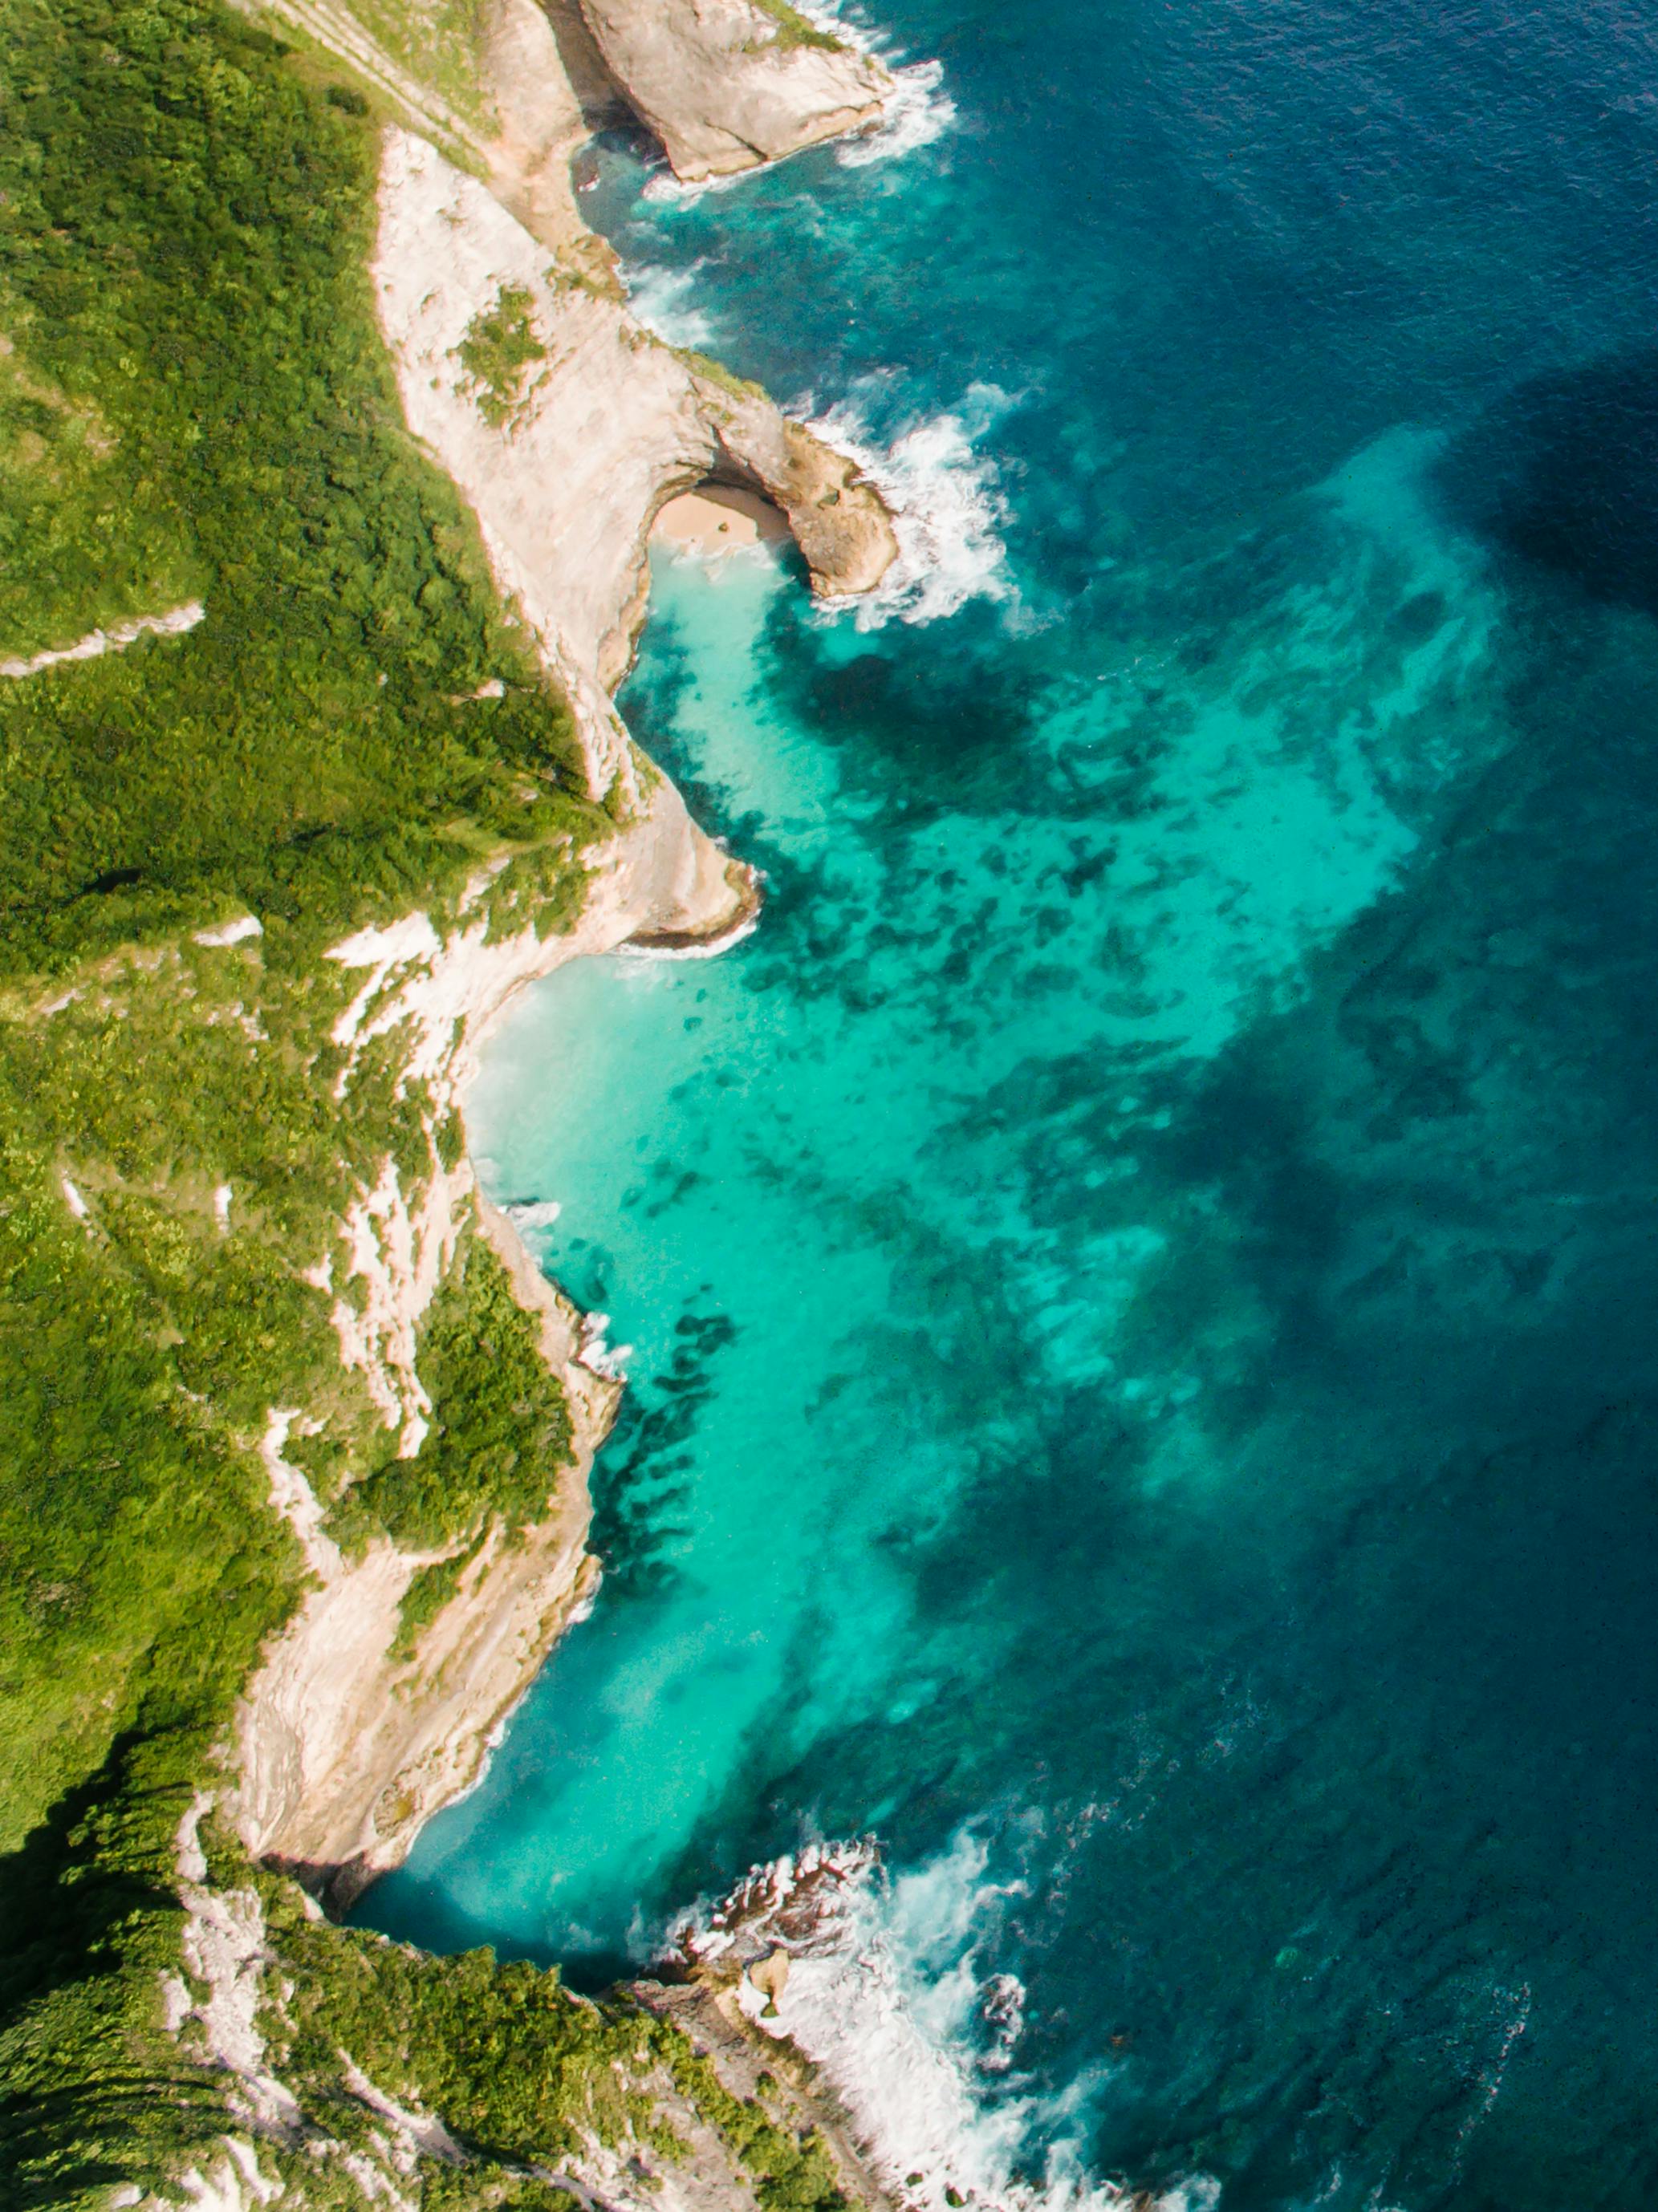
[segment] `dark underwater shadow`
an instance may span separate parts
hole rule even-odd
[[[1500,551],[1565,580],[1589,599],[1658,616],[1658,349],[1646,349],[1527,380],[1486,411],[1451,447],[1441,465],[1441,488],[1454,520]]]

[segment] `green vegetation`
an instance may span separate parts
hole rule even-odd
[[[408,0],[353,0],[352,13],[389,59],[423,88],[430,88],[459,116],[476,127],[487,127],[491,120],[488,102],[480,91],[479,58],[485,9],[481,0],[421,0],[412,6]]]
[[[346,2059],[383,2095],[437,2116],[467,2158],[464,2168],[424,2164],[415,2185],[424,2212],[477,2212],[498,2204],[531,2212],[572,2212],[569,2192],[527,2172],[579,2150],[586,2141],[638,2143],[670,2160],[681,2146],[656,2116],[652,2084],[690,2055],[677,2033],[628,2005],[595,2006],[570,1996],[554,1975],[480,1951],[441,1960],[307,1917],[293,1884],[250,1867],[241,1850],[208,1822],[201,1831],[213,1884],[259,1901],[270,1962],[259,2020],[269,2066],[281,2075],[323,2156],[260,2139],[260,2166],[297,2188],[284,2202],[359,2212],[366,2199],[344,2171],[340,2153],[373,2158],[385,2121],[354,2092]],[[223,2081],[161,2024],[158,1977],[180,1972],[180,1910],[173,1875],[174,1844],[206,1747],[188,1732],[155,1736],[112,1761],[12,1865],[0,1897],[0,2200],[9,2206],[102,2204],[110,2185],[149,2186],[187,2161],[204,2171],[222,2154]],[[709,2115],[724,2130],[724,2106]]]
[[[501,428],[519,417],[529,395],[524,382],[533,365],[546,359],[547,350],[533,328],[532,294],[524,287],[503,285],[492,305],[474,315],[456,351],[477,398],[479,411],[492,427]]]
[[[384,1530],[408,1549],[430,1548],[474,1536],[486,1516],[497,1516],[511,1529],[546,1518],[560,1470],[571,1462],[571,1425],[562,1387],[539,1356],[539,1322],[515,1299],[505,1269],[486,1243],[474,1237],[440,1286],[424,1322],[418,1353],[419,1370],[434,1401],[431,1425],[416,1455],[391,1461],[350,1487],[335,1514],[336,1527],[347,1544],[372,1530]]]
[[[753,4],[777,25],[773,38],[768,42],[775,48],[788,51],[802,47],[813,47],[836,52],[846,52],[845,42],[832,33],[816,26],[784,0],[753,0]]]
[[[383,2094],[433,2110],[466,2147],[495,2160],[550,2160],[580,2151],[586,2136],[613,2142],[632,2132],[649,2141],[654,2131],[651,2103],[640,2085],[653,2064],[657,2025],[646,2015],[572,1999],[552,1973],[523,1962],[499,1964],[487,1949],[439,1960],[359,1932],[308,1922],[277,1905],[272,1912],[285,1966],[296,1972],[288,2033],[275,2054],[285,2076],[332,2126],[340,2099],[338,2051],[343,2045]]]
[[[207,1747],[199,1731],[160,1729],[120,1750],[59,1806],[0,1881],[0,2199],[9,2207],[103,2204],[109,2185],[145,2184],[208,2152],[226,2122],[222,2088],[160,2030],[157,1976],[177,1967],[182,1916],[174,1883],[174,1844]]]
[[[845,2212],[849,2203],[837,2179],[834,2166],[820,2136],[814,2130],[798,2136],[771,2117],[758,2100],[741,2100],[722,2085],[710,2061],[680,2039],[664,2036],[659,2046],[662,2060],[682,2093],[719,2133],[750,2175],[765,2212]]]
[[[320,956],[353,926],[424,905],[442,922],[485,859],[508,858],[484,909],[504,922],[559,927],[580,908],[583,846],[612,826],[586,798],[570,721],[496,599],[469,517],[403,429],[363,266],[373,222],[375,142],[359,110],[291,69],[281,45],[206,0],[0,0],[0,653],[21,653],[195,593],[209,609],[198,630],[0,688],[0,2202],[56,2205],[208,2160],[227,2121],[223,2084],[161,2029],[157,1974],[180,1962],[174,1837],[258,1651],[301,1588],[299,1549],[272,1511],[258,1449],[273,1405],[303,1405],[324,1428],[292,1446],[336,1490],[358,1478],[407,1525],[465,1528],[541,1506],[568,1447],[568,1415],[491,1254],[471,1255],[429,1333],[436,1419],[427,1454],[404,1467],[359,1378],[344,1370],[317,1262],[333,1253],[344,1209],[391,1158],[411,1194],[459,1143],[419,1085],[403,1085],[399,1036],[366,1044],[349,1069],[328,1031],[359,978]],[[564,2206],[560,2194],[503,2173],[483,2195],[435,2181],[429,2202]],[[195,945],[191,932],[251,909],[264,934],[224,949]]]
[[[418,1570],[412,1577],[399,1606],[398,1631],[389,1652],[393,1661],[401,1662],[413,1659],[423,1634],[457,1593],[464,1571],[478,1555],[484,1540],[480,1537],[458,1553]]]
[[[694,349],[674,348],[675,356],[690,369],[736,398],[746,398],[765,396],[762,386],[750,380],[741,378],[719,362]]]
[[[289,72],[277,44],[203,0],[4,0],[0,293],[13,340],[6,389],[58,420],[57,531],[45,561],[5,563],[11,639],[82,632],[111,607],[76,595],[106,541],[120,592],[162,574],[204,594],[210,612],[196,632],[0,687],[0,769],[8,828],[0,863],[0,1848],[9,1847],[128,1730],[219,1713],[290,1593],[296,1561],[269,1511],[255,1447],[272,1403],[303,1403],[325,1417],[338,1480],[375,1470],[392,1442],[338,1360],[326,1294],[308,1280],[350,1199],[392,1156],[411,1191],[432,1170],[424,1094],[400,1087],[399,1040],[379,1039],[335,1095],[343,1058],[326,1036],[350,979],[318,952],[355,923],[423,903],[443,915],[485,854],[517,854],[491,891],[500,914],[557,927],[580,908],[580,847],[610,824],[585,799],[567,715],[501,616],[468,519],[402,429],[363,269],[374,199],[373,137]],[[497,1333],[509,1397],[437,1322],[433,1358],[479,1402],[379,1493],[411,1525],[471,1528],[493,1479],[519,1518],[569,1439],[556,1384],[526,1380],[529,1322],[515,1334],[483,1267],[467,1274],[468,1319]],[[188,929],[252,908],[264,937],[222,951],[194,946]],[[0,543],[27,534],[40,493],[0,471]],[[224,1183],[236,1213],[221,1234],[210,1194]],[[64,1202],[64,1172],[85,1191],[84,1225]],[[79,978],[42,1013],[52,970]],[[503,1430],[527,1405],[531,1430],[515,1449]],[[469,695],[498,673],[506,696],[475,704]]]
[[[357,920],[455,892],[483,850],[599,833],[576,774],[571,726],[498,611],[472,526],[448,483],[418,459],[401,424],[363,267],[372,229],[375,135],[285,70],[274,41],[198,0],[6,2],[0,82],[9,126],[0,137],[0,324],[13,339],[10,388],[57,395],[27,404],[57,426],[58,486],[43,493],[38,471],[0,472],[0,548],[26,544],[49,495],[59,514],[47,561],[7,562],[6,648],[81,633],[114,601],[76,602],[76,582],[101,565],[121,603],[196,591],[209,610],[198,630],[7,687],[0,713],[8,836],[0,854],[0,972],[63,964],[241,901],[264,918],[275,951],[296,962]],[[505,698],[475,704],[471,695],[491,677],[508,679]]]
[[[225,1258],[222,1283],[241,1273],[254,1303],[235,1323],[229,1359],[219,1357],[231,1314],[218,1313],[204,1342],[184,1340],[179,1321],[212,1312],[213,1271],[192,1267],[186,1231],[167,1212],[120,1239],[88,1233],[70,1215],[26,1075],[12,1060],[0,1074],[0,1848],[15,1848],[55,1802],[101,1762],[118,1737],[224,1711],[265,1634],[283,1613],[297,1564],[290,1541],[263,1505],[267,1486],[253,1454],[191,1383],[256,1357],[271,1323],[271,1263]]]
[[[189,596],[202,580],[188,532],[147,484],[137,484],[102,412],[88,395],[73,398],[18,354],[9,336],[0,337],[0,657],[9,658],[70,642],[93,628],[178,603]],[[0,289],[0,317],[12,320],[16,307]]]
[[[625,1998],[594,2002],[569,1997],[553,1974],[521,1962],[498,1964],[487,1949],[438,1960],[377,1939],[303,1920],[277,1902],[271,1911],[284,1966],[298,1984],[280,2054],[283,2071],[318,2121],[338,2131],[340,2096],[337,2049],[342,2045],[382,2091],[436,2112],[470,2152],[491,2162],[546,2162],[578,2152],[585,2136],[613,2143],[630,2136],[671,2162],[684,2148],[657,2115],[652,2085],[666,2078],[721,2138],[767,2212],[848,2212],[828,2151],[816,2132],[797,2134],[754,2100],[736,2098],[679,2030]]]

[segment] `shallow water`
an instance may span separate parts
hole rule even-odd
[[[628,717],[701,812],[771,878],[761,930],[719,962],[582,963],[537,992],[494,1048],[468,1117],[497,1196],[563,1206],[533,1237],[549,1267],[632,1349],[630,1405],[597,1480],[605,1591],[522,1709],[482,1790],[434,1824],[366,1914],[397,1933],[561,1959],[588,1982],[650,1955],[673,1914],[808,1835],[878,1834],[890,1878],[866,1903],[899,1999],[971,2099],[974,2183],[990,2197],[1207,2177],[1224,2208],[1649,2206],[1657,2199],[1658,1473],[1649,1435],[1658,1374],[1658,356],[1651,353],[1658,35],[1635,9],[1466,5],[1430,21],[1330,5],[898,5],[881,20],[908,54],[943,64],[893,159],[817,155],[700,197],[667,191],[627,147],[602,149],[589,198],[655,316],[865,442],[912,506],[908,579],[858,616],[815,614],[787,562],[662,562]]]

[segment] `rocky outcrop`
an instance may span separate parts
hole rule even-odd
[[[860,2140],[857,2124],[811,2062],[791,2042],[756,2024],[743,2010],[732,1988],[703,1974],[685,1980],[636,1982],[629,1986],[640,2002],[683,2031],[714,2065],[722,2081],[740,2098],[783,2105],[798,2129],[811,2128],[828,2154],[849,2205],[868,2212],[893,2212],[913,2204],[907,2193],[884,2182]]]
[[[897,556],[897,542],[886,504],[852,459],[827,445],[803,425],[785,416],[758,386],[737,387],[701,374],[695,377],[704,418],[715,428],[719,449],[710,480],[759,489],[780,508],[808,564],[815,593],[825,598],[860,595],[877,586]]]
[[[822,593],[862,591],[877,582],[898,550],[884,504],[852,462],[783,417],[763,392],[662,345],[631,319],[619,297],[583,266],[558,260],[485,188],[412,133],[388,131],[382,169],[381,228],[374,270],[379,308],[410,424],[450,472],[476,513],[496,574],[533,627],[544,658],[577,709],[595,796],[628,769],[626,735],[607,696],[627,669],[647,596],[649,523],[667,499],[710,477],[756,485],[783,507]],[[539,349],[514,388],[484,391],[466,364],[467,337],[506,301]]]
[[[205,611],[202,602],[194,599],[156,614],[147,614],[94,629],[68,646],[42,650],[30,656],[0,659],[0,679],[21,680],[64,663],[98,658],[111,651],[120,651],[145,636],[173,636],[186,632],[201,622]]]
[[[330,2025],[340,2037],[320,2074],[315,2001],[332,1966],[357,1993],[393,1946],[372,1940],[359,1954],[296,1943],[290,1900],[267,1882],[213,1882],[207,1856],[224,1852],[215,1794],[202,1790],[184,1814],[174,1836],[175,1885],[182,1920],[178,1964],[157,1975],[159,2028],[172,2047],[166,2080],[174,2096],[189,2081],[197,2118],[216,2112],[168,2183],[147,2194],[133,2185],[107,2194],[113,2212],[256,2212],[267,2206],[414,2212],[436,2202],[474,2212],[520,2199],[511,2180],[541,2182],[533,2201],[552,2203],[556,2190],[588,2212],[759,2212],[774,2202],[767,2162],[751,2154],[756,2123],[768,2130],[773,2149],[791,2148],[814,2133],[850,2209],[894,2212],[832,2100],[817,2094],[810,2068],[790,2047],[757,2035],[704,1984],[635,1985],[609,2011],[613,2021],[636,2008],[666,2021],[684,2038],[637,2039],[631,2064],[612,2042],[607,2069],[625,2068],[633,2109],[621,2127],[613,2111],[570,2131],[549,2130],[544,2161],[506,2161],[467,2124],[477,2111],[440,2047],[389,2045],[371,2007],[336,2012]],[[585,2029],[599,2024],[582,2000],[560,1994],[570,2013],[556,2065],[576,2071]],[[469,2039],[470,2018],[436,2019]]]
[[[614,257],[608,245],[588,230],[578,209],[571,174],[572,157],[597,130],[626,121],[630,112],[589,32],[576,0],[495,0],[480,15],[483,73],[491,92],[499,129],[485,150],[494,196],[539,239],[586,265],[595,278],[613,280]]]
[[[893,88],[890,75],[873,57],[810,24],[783,0],[580,0],[597,45],[634,108],[661,139],[676,175],[689,182],[738,173],[878,122]]]

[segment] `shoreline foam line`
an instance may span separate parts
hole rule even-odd
[[[890,58],[893,42],[890,33],[863,23],[843,12],[838,0],[803,0],[796,10],[811,23],[877,62],[887,70],[894,88],[884,104],[881,122],[869,129],[850,133],[835,142],[837,162],[844,167],[863,167],[899,157],[936,141],[959,120],[954,102],[937,90],[943,78],[943,63],[933,58],[899,64]]]

